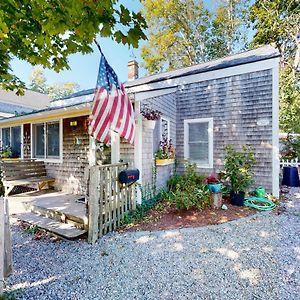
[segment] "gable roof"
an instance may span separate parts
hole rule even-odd
[[[181,77],[217,70],[224,69],[230,67],[271,59],[278,57],[280,57],[279,51],[271,45],[266,46],[262,47],[252,50],[245,51],[240,53],[231,55],[226,57],[195,65],[171,71],[144,77],[131,81],[126,82],[124,85],[128,88],[137,86],[145,84],[153,83],[165,80]]]

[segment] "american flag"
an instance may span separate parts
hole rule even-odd
[[[95,139],[104,143],[105,144],[109,143],[110,139],[110,129],[120,134],[120,136],[125,138],[130,144],[134,143],[135,128],[134,113],[131,102],[122,83],[120,83],[116,74],[105,58],[102,53],[96,87],[94,95],[92,112],[90,118],[91,134]]]

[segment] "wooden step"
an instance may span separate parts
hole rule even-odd
[[[25,202],[23,204],[27,211],[53,219],[60,222],[67,223],[71,225],[84,230],[88,230],[88,217],[87,219],[85,204],[81,203],[77,203],[73,201],[69,201],[63,202],[58,198],[51,198],[49,199],[37,199],[33,201]]]
[[[25,213],[19,214],[16,217],[20,220],[30,224],[35,225],[38,227],[55,234],[61,237],[68,239],[74,239],[79,237],[86,233],[86,230],[79,229],[69,224],[59,222],[55,220],[39,215],[29,212]]]

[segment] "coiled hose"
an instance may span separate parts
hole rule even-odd
[[[245,206],[249,207],[254,208],[261,211],[270,211],[276,207],[276,205],[270,200],[266,198],[251,197],[249,198],[245,198],[244,203]]]

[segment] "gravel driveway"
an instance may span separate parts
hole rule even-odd
[[[38,241],[32,240],[32,236],[22,232],[18,226],[13,227],[14,260],[15,274],[8,279],[9,290],[13,291],[19,289],[16,299],[120,299],[124,300],[139,299],[266,299],[300,299],[300,189],[292,189],[290,196],[291,200],[286,206],[287,210],[278,216],[271,213],[261,213],[254,216],[223,224],[198,228],[164,232],[146,232],[119,234],[115,233],[105,237],[97,244],[93,246],[81,241],[75,242],[51,242],[43,240]]]

